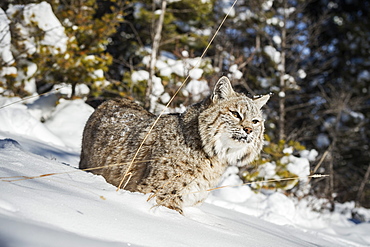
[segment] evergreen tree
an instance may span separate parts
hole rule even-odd
[[[55,13],[64,26],[69,39],[67,51],[59,56],[53,56],[50,54],[39,62],[42,68],[39,72],[40,76],[39,80],[46,84],[49,81],[41,81],[51,77],[54,80],[63,81],[72,84],[72,97],[75,93],[75,86],[79,83],[83,83],[89,85],[95,93],[99,93],[100,88],[105,81],[105,77],[103,72],[107,72],[108,68],[112,61],[111,55],[106,52],[106,48],[109,43],[109,37],[114,33],[122,18],[121,10],[113,3],[116,1],[104,0],[97,2],[96,0],[82,1],[74,1],[69,2],[65,0],[62,4],[54,3],[55,9]],[[104,4],[111,6],[105,13],[99,8]],[[98,84],[93,83],[98,81]]]
[[[42,40],[44,35],[49,31],[41,30],[38,26],[37,20],[33,21],[27,29],[32,30],[31,37],[25,38],[35,39],[36,49],[34,53],[30,54],[22,44],[21,36],[23,37],[16,27],[16,23],[22,22],[22,19],[17,20],[15,15],[10,18],[14,21],[12,32],[12,45],[17,48],[18,57],[24,59],[26,55],[27,63],[34,63],[37,67],[36,73],[32,75],[36,80],[39,94],[48,90],[55,84],[64,82],[72,85],[72,98],[75,93],[75,88],[78,83],[89,85],[96,93],[105,81],[104,71],[105,73],[112,60],[111,55],[105,51],[109,41],[109,36],[115,32],[115,28],[121,20],[121,10],[114,5],[114,1],[106,0],[100,1],[105,4],[110,4],[111,8],[105,13],[98,12],[98,3],[94,0],[88,1],[63,1],[63,4],[58,1],[48,1],[54,7],[54,12],[64,28],[64,31],[67,38],[66,45],[66,49],[59,49],[57,52],[48,48],[48,46],[36,40]],[[24,62],[15,60],[15,63],[21,66]],[[15,1],[11,4],[22,4],[22,1]],[[23,13],[16,13],[20,17]],[[8,6],[4,2],[3,6]],[[37,3],[42,1],[33,1]]]
[[[126,96],[130,96],[145,102],[145,93],[146,83],[138,83],[131,80],[131,75],[136,71],[143,70],[150,71],[149,64],[143,62],[143,58],[151,54],[151,50],[159,17],[162,12],[160,4],[150,1],[129,1],[125,7],[125,12],[124,21],[108,47],[108,51],[112,54],[114,59],[109,74],[110,78],[117,81],[124,81],[117,88],[126,92]],[[161,38],[156,51],[158,56],[164,54],[172,59],[181,59],[184,58],[182,51],[186,51],[192,57],[200,55],[207,44],[213,22],[212,14],[213,6],[213,1],[206,1],[186,0],[184,1],[173,1],[167,2],[161,33]],[[183,80],[183,76],[174,75],[164,78],[157,69],[154,74],[157,77],[162,78],[162,82],[166,89],[166,92],[174,92],[178,86],[177,82]]]
[[[310,4],[307,15],[313,19],[326,12],[330,17],[323,24],[326,31],[316,37],[316,42],[311,45],[322,48],[312,57],[312,66],[317,68],[325,66],[331,68],[325,73],[309,75],[311,82],[307,88],[311,98],[316,102],[315,106],[312,110],[311,122],[316,122],[317,127],[312,136],[317,137],[313,142],[319,149],[328,149],[329,153],[325,168],[332,176],[329,184],[321,184],[325,188],[331,188],[327,191],[327,196],[340,201],[354,200],[356,199],[364,205],[369,206],[368,200],[363,199],[370,196],[369,182],[366,176],[370,161],[369,148],[370,135],[368,126],[369,122],[369,106],[370,102],[369,91],[370,73],[368,69],[370,50],[369,34],[370,35],[369,11],[370,1],[344,1],[338,0],[329,2],[323,1],[316,1]],[[363,188],[361,197],[357,192],[360,186]]]

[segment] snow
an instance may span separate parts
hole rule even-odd
[[[277,51],[276,48],[273,47],[268,45],[263,48],[263,50],[271,59],[271,60],[277,64],[280,63],[281,59],[281,55],[280,52]]]
[[[183,95],[190,95],[195,102],[208,95],[210,91],[208,84],[208,82],[203,79],[203,75],[209,72],[209,60],[205,59],[200,59],[200,57],[190,58],[185,58],[189,55],[187,51],[182,52],[183,59],[176,59],[173,54],[162,52],[157,58],[155,66],[157,71],[159,71],[159,76],[154,76],[152,92],[150,99],[151,103],[150,112],[159,113],[163,110],[164,106],[160,103],[158,103],[158,99],[164,104],[168,103],[171,98],[169,94],[165,92],[165,88],[162,83],[162,80],[175,84],[176,82],[180,86],[185,81],[178,81],[177,77],[182,77],[184,78],[189,75],[190,80],[182,90]],[[135,83],[142,81],[147,81],[149,78],[149,74],[146,70],[132,71],[131,78],[132,82]],[[232,69],[230,76],[236,79],[240,79],[242,76],[242,72],[237,69],[237,64]],[[144,56],[142,63],[147,66],[149,66],[150,56]],[[150,52],[150,47],[145,50]]]
[[[0,35],[1,39],[0,48],[0,57],[2,61],[6,64],[11,64],[14,60],[13,56],[11,52],[11,35],[9,29],[9,24],[10,22],[7,17],[5,12],[0,8]]]
[[[43,124],[58,137],[62,140],[65,145],[72,148],[79,149],[81,144],[82,134],[81,130],[84,126],[84,121],[75,121],[75,119],[83,119],[87,120],[93,111],[93,108],[84,103],[84,101],[80,99],[71,102],[67,100],[60,100],[60,103],[58,104],[48,120]],[[69,116],[69,118],[65,120],[65,116]]]
[[[299,177],[305,177],[309,175],[310,175],[310,167],[308,159],[304,158],[300,158],[290,155],[291,156],[287,156],[283,157],[282,161],[283,163],[287,163],[287,168],[291,173],[295,174]]]
[[[189,92],[194,101],[198,101],[200,100],[209,94],[210,90],[207,81],[203,80],[198,80],[192,79],[194,80],[190,80],[188,84],[186,85],[185,89],[188,94]]]
[[[334,16],[333,20],[335,24],[339,25],[337,26],[342,26],[344,21],[344,19],[343,18],[338,16]]]
[[[21,12],[21,17],[17,17],[22,21],[16,23],[16,27],[18,28],[20,33],[24,39],[23,43],[29,55],[35,53],[38,48],[38,42],[35,38],[31,28],[28,27],[35,23],[39,29],[46,32],[42,40],[38,41],[43,45],[49,46],[50,50],[55,54],[62,53],[66,50],[66,43],[68,39],[64,32],[64,28],[56,17],[53,12],[50,4],[46,2],[42,2],[38,4],[18,5],[10,5],[7,11],[7,15],[13,18]]]
[[[355,204],[339,204],[335,212],[324,211],[320,213],[311,205],[321,205],[325,200],[309,197],[299,200],[287,196],[280,192],[256,193],[247,185],[241,186],[242,182],[236,174],[238,168],[230,167],[226,172],[220,185],[226,187],[215,190],[200,208],[186,208],[183,215],[167,208],[155,206],[154,200],[147,201],[150,196],[121,190],[117,192],[115,187],[105,182],[103,178],[78,169],[81,136],[84,124],[93,110],[81,100],[60,100],[55,108],[58,97],[56,93],[42,97],[27,105],[18,103],[0,109],[0,246],[93,246],[262,246],[368,246],[370,242],[370,223],[355,224],[348,219]],[[0,97],[0,106],[20,99]],[[312,157],[318,154],[306,152],[298,162],[303,162],[305,157]],[[370,211],[362,208],[361,212],[369,222]],[[41,115],[45,123],[40,122]]]
[[[280,98],[284,98],[286,95],[284,91],[280,91],[278,94],[278,95]]]
[[[153,82],[152,89],[152,95],[157,96],[157,97],[164,93],[164,85],[163,87],[161,78],[154,76],[153,75],[152,84]]]
[[[1,130],[17,134],[19,135],[32,137],[41,141],[54,144],[55,145],[64,146],[63,142],[58,138],[42,124],[39,120],[34,118],[27,109],[26,105],[18,104],[14,104],[10,106],[2,109],[1,108],[0,114]],[[19,100],[19,98],[0,98],[0,104],[5,105],[13,102]]]
[[[140,70],[138,71],[134,71],[131,75],[131,79],[133,83],[137,83],[141,81],[147,81],[149,78],[149,72],[144,70]]]
[[[272,18],[266,20],[266,23],[269,25],[274,25],[282,27],[284,26],[284,22],[280,20],[280,19],[276,17],[272,17]]]
[[[198,80],[202,77],[203,71],[203,69],[195,68],[193,70],[192,68],[189,72],[189,75],[191,79]]]
[[[25,83],[24,89],[31,94],[36,93],[36,86],[35,79],[32,77],[37,70],[37,65],[29,61],[28,57],[40,51],[41,47],[48,50],[52,54],[56,55],[66,51],[68,38],[65,33],[65,29],[54,14],[51,5],[45,1],[37,4],[19,5],[10,5],[6,11],[0,10],[0,60],[5,61],[5,66],[0,69],[0,81],[7,75],[14,75],[16,81]],[[11,36],[19,37],[16,41],[17,45],[11,46]],[[11,22],[13,26],[12,30],[8,27]],[[16,67],[11,66],[16,62]],[[41,31],[44,35],[39,35]],[[17,58],[15,62],[14,56]],[[16,50],[20,48],[22,50]]]
[[[239,12],[237,17],[236,17],[238,21],[244,21],[249,20],[257,16],[249,9],[245,9],[245,11],[243,12]]]
[[[281,15],[285,15],[288,16],[295,12],[296,10],[296,8],[295,7],[292,7],[288,8],[278,8],[277,12]]]
[[[58,91],[60,94],[65,96],[66,97],[70,98],[72,94],[72,86],[71,84],[63,83],[54,84],[54,85],[52,89]],[[75,96],[78,96],[83,97],[88,95],[90,91],[89,87],[87,85],[83,84],[77,84],[75,87]],[[104,83],[101,85],[105,85]],[[95,83],[97,83],[96,81]]]
[[[357,77],[357,80],[361,82],[365,82],[369,81],[370,77],[370,72],[368,70],[364,70],[360,72]]]
[[[0,70],[0,81],[5,79],[4,77],[8,75],[16,75],[17,71],[16,67],[12,66],[9,66],[14,62],[14,58],[13,55],[11,51],[11,37],[9,25],[10,22],[7,17],[5,12],[0,8],[0,40],[1,38],[0,47],[0,61],[2,61],[2,66]]]
[[[229,78],[238,80],[242,78],[243,74],[239,69],[238,71],[238,65],[236,64],[232,64],[234,65],[231,65],[229,69],[230,73],[228,75]]]
[[[227,0],[223,0],[219,2],[219,5],[223,13],[226,15],[228,14],[231,18],[235,17],[235,12],[236,14],[235,8],[231,8],[231,7],[233,3],[233,2]]]
[[[37,69],[37,65],[35,63],[25,60],[21,60],[18,65],[19,67],[28,68],[25,70],[18,70],[18,72],[17,76],[15,80],[18,81],[25,81],[25,90],[31,93],[36,93],[36,87],[35,78],[32,78],[32,76],[36,73]]]
[[[170,101],[171,97],[168,93],[164,93],[164,94],[160,96],[160,99],[162,103],[166,104]]]
[[[299,78],[303,79],[306,78],[307,74],[306,73],[303,69],[299,69],[298,72],[298,74]]]
[[[186,58],[189,57],[189,52],[185,50],[184,49],[181,53],[182,56]]]
[[[318,152],[314,149],[312,150],[304,150],[300,152],[300,156],[304,158],[306,158],[310,161],[315,161],[317,156],[318,156]]]
[[[255,186],[243,184],[239,176],[237,167],[228,168],[219,184],[220,188],[214,190],[205,203],[200,208],[186,208],[183,215],[167,208],[155,206],[155,200],[148,200],[151,196],[116,189],[101,177],[78,169],[81,141],[83,128],[93,109],[81,100],[63,100],[62,96],[71,94],[71,85],[62,83],[54,86],[51,94],[17,103],[19,98],[0,97],[0,246],[114,246],[290,246],[369,246],[370,210],[355,207],[354,203],[336,204],[336,211],[319,210],[328,202],[323,199],[307,196],[300,200],[277,191],[254,191]],[[64,52],[67,40],[63,28],[53,13],[49,4],[44,2],[25,6],[13,5],[5,13],[0,8],[0,34],[3,38],[0,44],[0,57],[8,64],[0,70],[0,76],[15,74],[18,80],[24,80],[28,91],[34,95],[36,91],[34,81],[31,77],[37,69],[36,65],[25,60],[16,61],[25,65],[26,71],[21,71],[11,65],[14,60],[10,47],[9,23],[15,13],[22,10],[22,20],[17,25],[30,55],[37,50],[37,45],[32,38],[31,30],[25,27],[31,22],[37,22],[38,28],[47,32],[41,43],[48,46],[52,53]],[[209,70],[206,59],[189,58],[189,52],[182,51],[183,59],[179,60],[170,53],[161,53],[156,62],[156,68],[162,77],[185,77],[189,72],[190,80],[183,90],[184,95],[191,95],[194,101],[198,101],[209,93],[208,83],[201,78]],[[293,155],[292,149],[286,148],[284,160],[289,171],[303,178],[309,174],[309,161],[313,161],[318,154],[316,150],[301,151],[299,158]],[[159,98],[163,104],[170,100],[170,95],[166,93],[160,77],[154,77],[153,90],[151,97],[153,107],[165,107],[155,103]],[[277,178],[275,163],[268,162],[258,168],[259,175],[265,178]],[[132,72],[131,78],[134,83],[148,80],[149,72],[142,70]],[[265,46],[264,50],[276,63],[280,63],[280,54],[273,46]],[[229,74],[233,79],[241,79],[243,75],[236,64],[230,63]],[[76,94],[82,96],[89,93],[89,88],[82,84],[76,86]],[[357,225],[349,220],[354,212],[361,214],[364,222]],[[93,72],[93,78],[100,79],[104,77],[102,69]],[[271,7],[274,0],[266,0],[263,7],[267,12]],[[134,15],[138,15],[142,4],[134,4],[135,11]],[[223,0],[223,8],[226,12],[230,6],[230,2]],[[267,87],[272,83],[267,79],[260,78],[263,85]],[[360,117],[355,111],[347,114],[353,118]],[[269,19],[272,24],[279,25],[279,20]],[[325,137],[317,140],[325,146]],[[148,64],[148,56],[143,58],[143,64]],[[300,71],[300,78],[304,78],[306,72]],[[94,55],[84,58],[94,60]],[[364,73],[359,77],[364,78],[368,75]],[[98,82],[104,84],[109,82],[102,80]],[[276,45],[279,40],[275,38]]]
[[[263,2],[262,7],[263,10],[266,11],[270,10],[273,4],[274,0],[267,0]]]
[[[281,45],[281,43],[282,41],[280,36],[276,35],[274,35],[272,39],[273,39],[273,40],[277,45]]]
[[[316,137],[317,146],[320,148],[325,148],[329,146],[331,142],[330,141],[329,137],[325,134],[321,133]]]

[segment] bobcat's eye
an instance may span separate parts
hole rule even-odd
[[[242,118],[238,112],[234,111],[230,111],[231,113],[234,117],[239,119],[242,120]]]
[[[255,119],[251,121],[253,122],[251,123],[256,124],[260,122],[260,121],[256,119]]]

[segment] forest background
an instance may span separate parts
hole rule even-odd
[[[328,199],[328,207],[333,207],[335,202],[354,201],[360,206],[370,207],[370,162],[369,143],[370,96],[370,1],[342,0],[333,1],[239,0],[231,11],[232,1],[220,0],[168,0],[148,1],[92,0],[56,0],[48,1],[63,28],[64,47],[44,42],[48,32],[37,24],[37,19],[29,23],[24,23],[24,14],[27,10],[21,8],[11,13],[6,11],[11,5],[37,3],[42,1],[9,1],[1,1],[0,6],[6,13],[9,26],[0,30],[0,41],[11,40],[11,59],[3,54],[0,59],[0,95],[25,97],[30,95],[46,93],[63,83],[71,89],[69,94],[60,96],[71,98],[82,97],[91,105],[95,107],[104,100],[115,97],[126,97],[141,102],[147,109],[159,113],[189,75],[185,85],[169,105],[171,111],[180,110],[204,97],[220,76],[227,75],[238,90],[246,92],[251,96],[272,92],[272,97],[266,109],[266,137],[267,143],[261,158],[252,166],[240,171],[240,176],[246,181],[255,181],[270,178],[256,167],[269,162],[275,164],[274,176],[283,178],[297,176],[288,169],[283,157],[304,150],[316,149],[318,154],[311,166],[311,171],[331,175],[327,178],[311,180],[310,191],[304,193]],[[254,188],[260,190],[285,190],[287,194],[302,196],[298,181],[290,182],[276,182]],[[199,59],[227,12],[229,15],[202,60]],[[26,34],[21,25],[29,27]],[[32,38],[32,47],[27,41]]]

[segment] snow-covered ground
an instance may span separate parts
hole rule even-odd
[[[278,192],[267,195],[252,192],[248,186],[231,187],[215,191],[201,207],[186,209],[184,215],[163,207],[155,207],[154,200],[147,201],[149,196],[125,191],[118,191],[101,177],[78,169],[80,143],[84,124],[93,109],[80,100],[69,101],[61,100],[55,109],[56,96],[51,94],[28,104],[18,103],[0,109],[0,246],[49,246],[189,246],[370,246],[370,223],[355,224],[349,220],[352,204],[338,205],[342,212],[324,213],[315,212],[307,205],[317,203],[319,199],[307,198],[298,202]],[[226,179],[222,184],[239,184],[238,179],[232,176]],[[0,107],[18,99],[0,97]],[[369,220],[370,210],[359,209],[364,216]],[[40,122],[41,117],[45,122]]]

